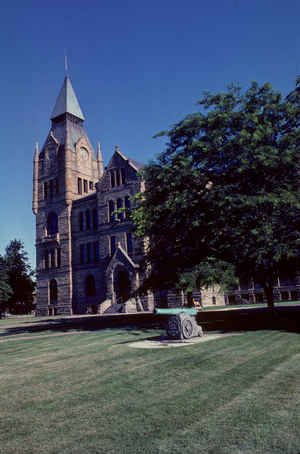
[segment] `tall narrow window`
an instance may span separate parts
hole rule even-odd
[[[88,191],[88,184],[87,180],[84,179],[83,184],[84,182],[84,192],[87,193]]]
[[[93,243],[93,260],[95,263],[99,261],[99,243],[100,242],[96,241],[94,242]]]
[[[80,231],[83,231],[84,229],[84,214],[85,213],[81,212],[79,214],[79,227]]]
[[[94,208],[92,212],[92,219],[93,229],[96,230],[97,230],[98,226],[98,213],[96,208]]]
[[[48,197],[48,182],[44,182],[44,199],[45,201]]]
[[[52,199],[54,194],[54,180],[50,180],[50,199]]]
[[[80,178],[78,178],[78,194],[82,194],[82,179]]]
[[[50,304],[55,304],[57,303],[58,295],[57,283],[55,279],[52,279],[50,282]]]
[[[56,213],[54,212],[50,212],[47,217],[47,234],[50,235],[54,235],[54,234],[58,233],[58,217]]]
[[[59,247],[57,250],[57,267],[60,268],[61,266],[61,250]]]
[[[115,218],[114,211],[114,201],[110,200],[109,203],[109,222],[114,222]]]
[[[89,189],[92,190],[93,190],[94,186],[92,181],[89,181]]]
[[[110,251],[111,255],[113,255],[116,249],[116,238],[115,236],[111,236],[110,239]]]
[[[116,186],[119,186],[120,184],[120,174],[118,169],[116,172]]]
[[[90,211],[88,210],[87,209],[85,213],[86,215],[86,230],[90,230],[91,225],[90,224]]]
[[[87,243],[86,247],[87,249],[87,263],[91,263],[92,259],[92,243]]]
[[[117,208],[118,210],[122,210],[123,206],[123,200],[120,198],[118,198],[117,201]],[[124,215],[123,211],[119,211],[117,215],[119,221],[123,221],[124,217]]]
[[[111,187],[114,188],[115,186],[115,173],[114,171],[110,171],[110,175]]]
[[[121,168],[120,171],[121,180],[121,184],[125,184],[125,168]]]
[[[127,232],[126,235],[126,242],[127,250],[128,254],[130,254],[134,251],[133,250],[132,233],[131,232]]]
[[[86,245],[82,244],[80,246],[80,264],[84,264],[85,262],[85,246]]]
[[[50,252],[51,264],[51,268],[54,268],[55,266],[55,249],[52,249]]]

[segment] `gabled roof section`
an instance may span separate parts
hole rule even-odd
[[[128,264],[129,264],[131,268],[135,270],[139,268],[139,264],[135,263],[131,258],[121,246],[122,245],[118,244],[116,250],[111,259],[109,263],[107,268],[107,272],[109,272],[114,265],[114,263],[122,263],[123,265]]]
[[[84,121],[84,116],[81,109],[75,93],[72,86],[71,81],[67,75],[65,78],[58,97],[54,108],[51,116],[51,120],[52,120],[66,113],[72,114],[74,116]]]
[[[138,172],[139,171],[144,167],[144,164],[136,161],[126,156],[122,153],[121,152],[118,146],[116,146],[115,149],[115,151],[107,167],[109,167],[110,166],[112,162],[114,162],[116,157],[121,157],[121,159],[128,163],[134,170]]]

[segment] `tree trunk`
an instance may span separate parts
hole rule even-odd
[[[264,285],[264,290],[267,300],[267,304],[269,309],[273,311],[274,309],[274,304],[273,287],[273,283],[269,282],[269,283]]]

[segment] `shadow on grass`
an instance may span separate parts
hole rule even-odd
[[[165,329],[167,318],[166,316],[147,313],[141,314],[124,314],[109,316],[88,316],[64,318],[46,318],[43,320],[28,322],[20,326],[8,327],[3,326],[3,331],[0,335],[0,339],[11,335],[28,335],[36,333],[44,334],[53,333],[65,333],[73,331],[89,332],[111,328],[122,328],[129,331],[134,335],[138,336],[140,331],[151,334],[152,329]],[[300,333],[300,305],[298,306],[276,308],[273,312],[265,308],[252,308],[222,311],[208,311],[198,312],[197,317],[197,321],[202,327],[205,332],[215,331],[224,332],[232,332],[258,330],[281,330]]]
[[[147,313],[149,314],[126,314],[101,317],[103,316],[88,316],[64,318],[47,318],[38,321],[26,322],[20,326],[8,327],[3,326],[3,332],[0,333],[0,338],[6,337],[12,335],[28,335],[37,333],[41,334],[58,333],[65,333],[74,331],[83,332],[87,331],[90,332],[111,328],[123,328],[132,331],[137,330],[142,331],[160,328],[160,323],[157,319],[156,315]],[[138,332],[134,333],[138,336]]]

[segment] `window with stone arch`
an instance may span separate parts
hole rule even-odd
[[[50,212],[47,217],[47,234],[50,235],[54,235],[54,234],[58,233],[58,217],[56,213],[54,212]]]
[[[50,282],[50,304],[54,304],[57,303],[58,296],[58,292],[57,283],[55,279],[52,279]]]
[[[96,296],[96,288],[95,279],[91,274],[89,275],[88,275],[85,281],[85,296],[89,297],[94,296]]]

